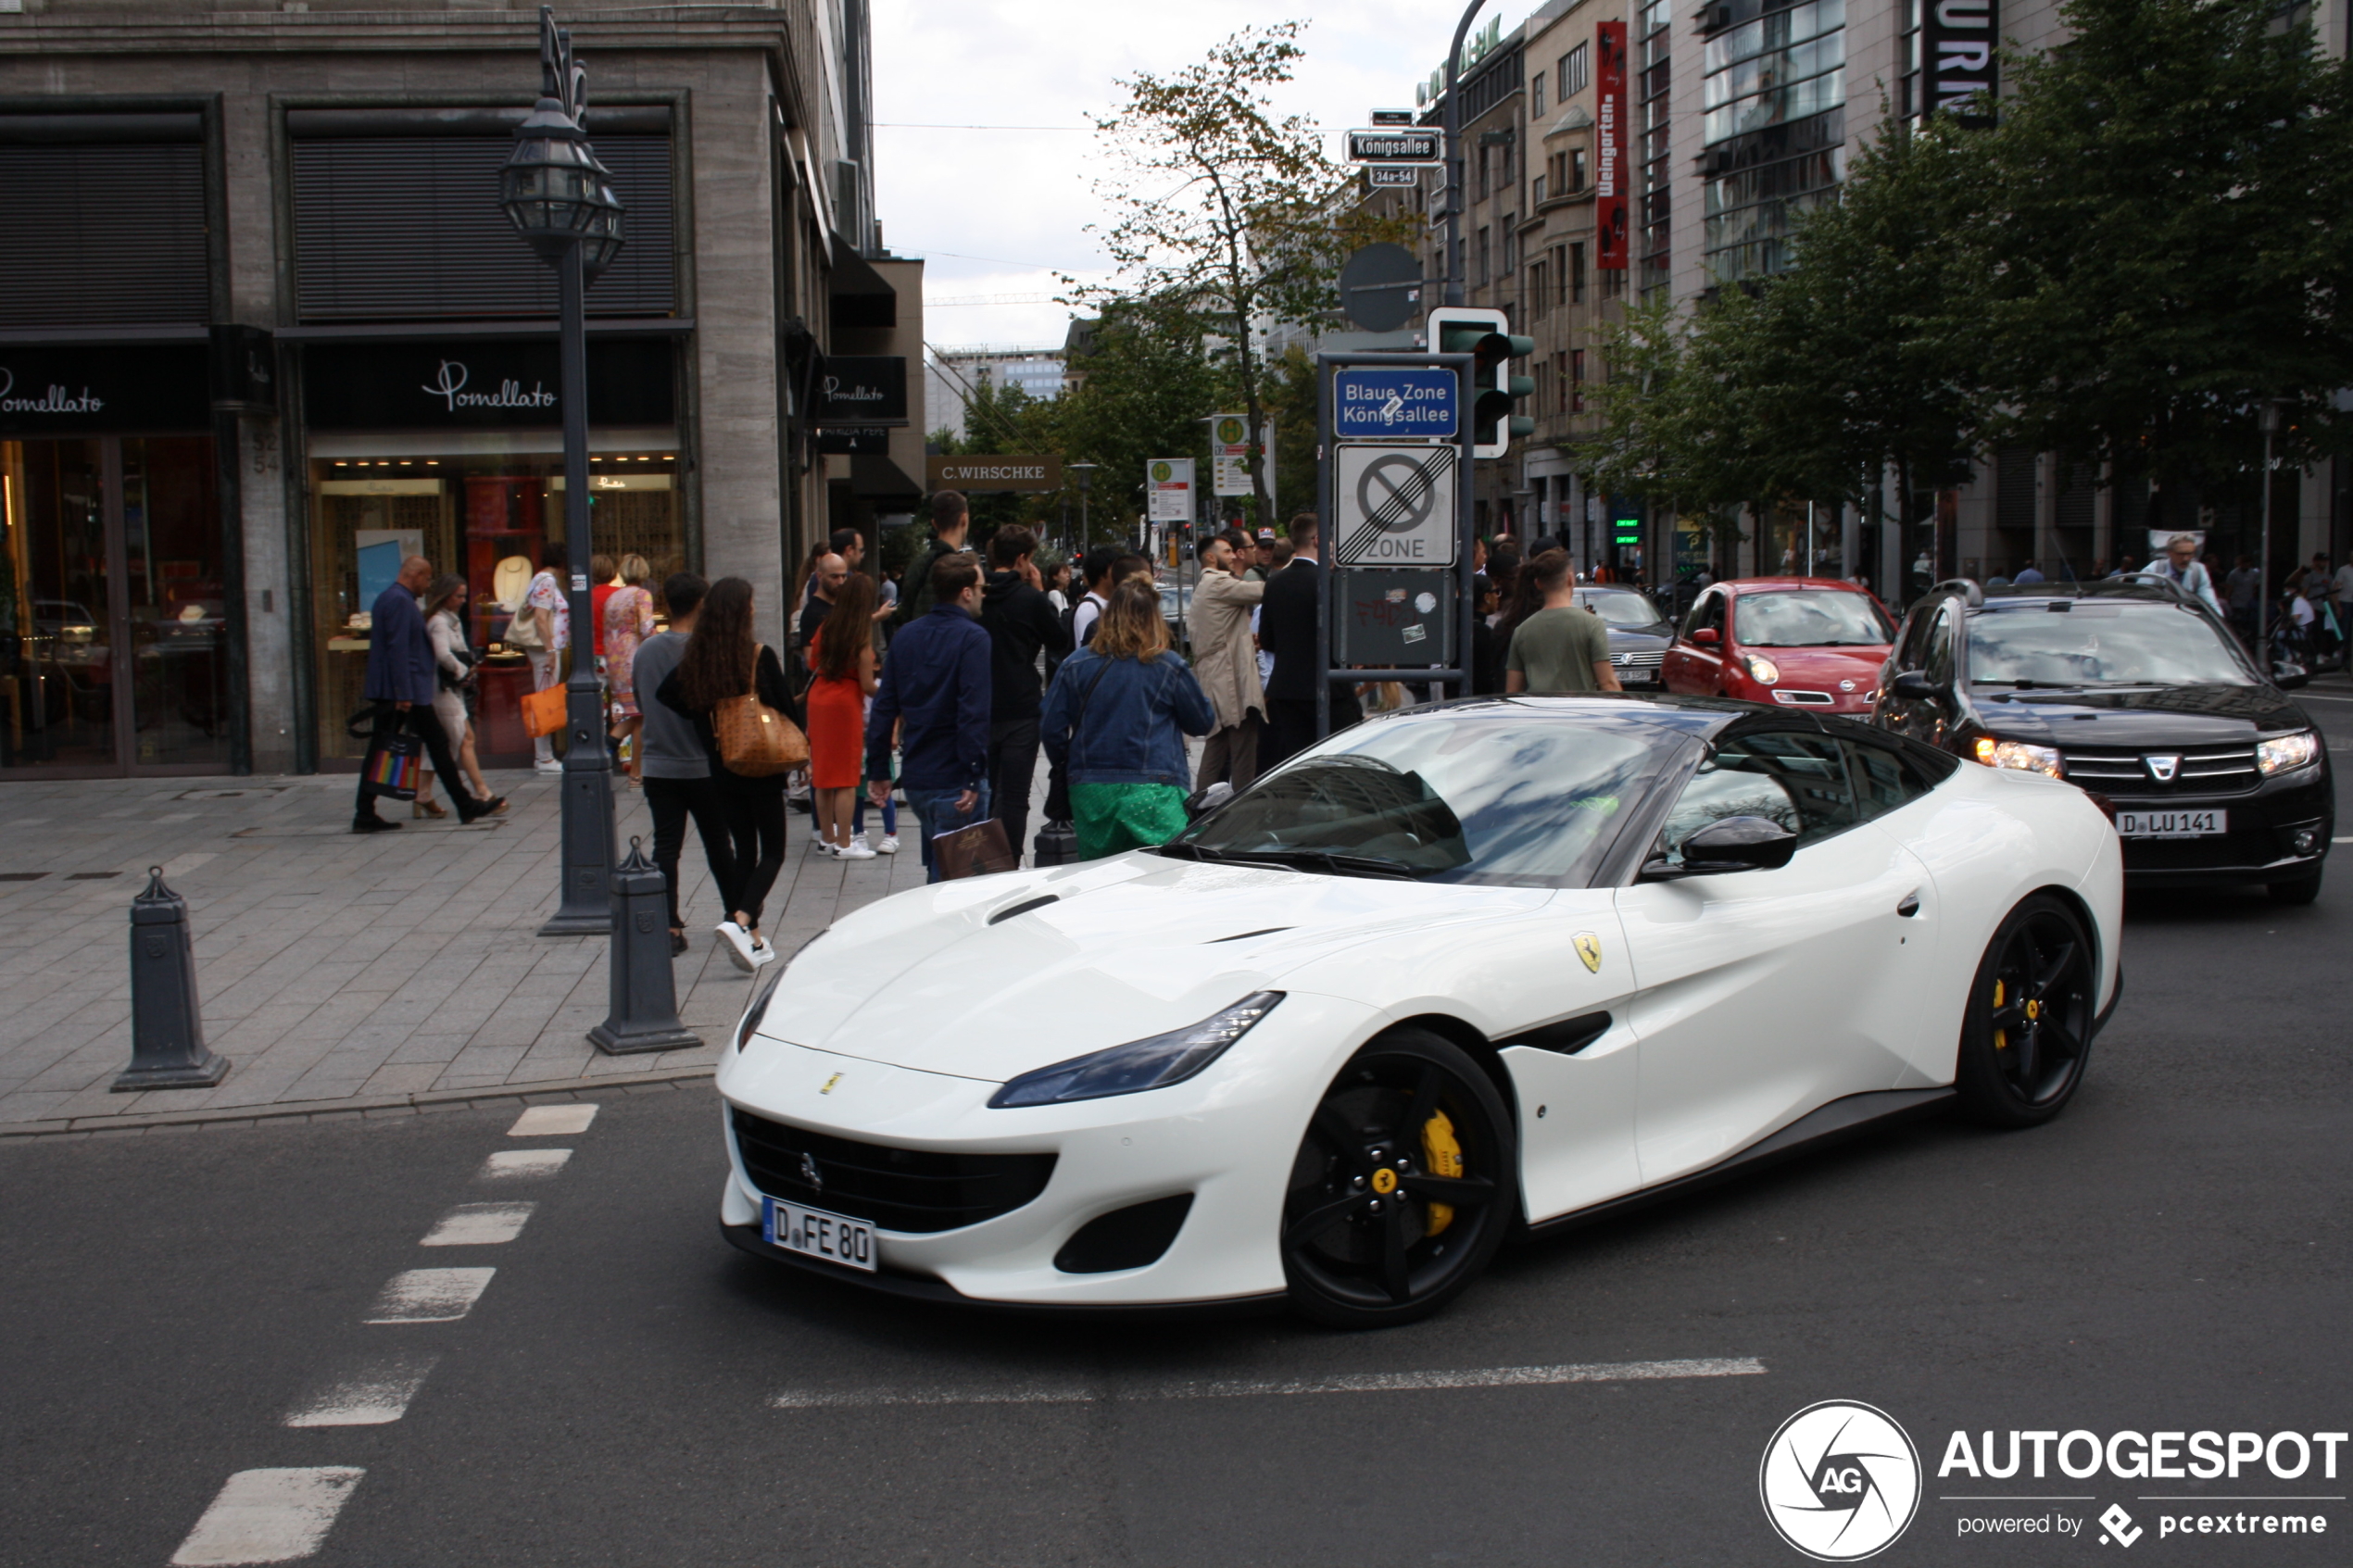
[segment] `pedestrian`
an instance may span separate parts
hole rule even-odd
[[[2030,559],[2012,580],[2013,586],[2024,586],[2045,583],[2047,580],[2035,562]]]
[[[482,799],[465,790],[447,741],[447,734],[433,709],[437,688],[436,661],[417,596],[434,578],[430,562],[422,556],[405,560],[395,582],[384,589],[373,605],[363,696],[373,707],[371,751],[400,734],[413,734],[421,740],[434,770],[441,775],[462,824],[505,810],[504,799]],[[353,832],[364,834],[397,829],[401,824],[380,818],[364,770],[356,800]]]
[[[840,555],[829,552],[814,561],[809,580],[809,589],[799,613],[794,640],[797,646],[806,649],[813,647],[816,632],[830,614],[849,574],[848,564]]]
[[[753,693],[763,705],[788,718],[794,711],[793,696],[775,650],[756,640],[752,584],[740,577],[724,577],[711,585],[676,668],[657,688],[657,698],[691,721],[703,747],[727,832],[732,861],[727,916],[715,928],[736,965],[749,973],[775,960],[760,929],[764,902],[783,864],[786,834],[784,775],[749,776],[729,771],[720,750],[712,718],[720,704]]]
[[[1310,512],[1293,517],[1288,528],[1293,553],[1290,563],[1267,583],[1261,605],[1260,641],[1273,658],[1273,671],[1265,684],[1267,721],[1257,760],[1260,772],[1268,771],[1316,740],[1318,663],[1316,646],[1323,578],[1319,557],[1317,519]],[[1330,726],[1335,732],[1357,722],[1363,717],[1350,686],[1331,688]]]
[[[543,546],[541,566],[528,583],[517,616],[529,618],[537,646],[525,647],[534,693],[548,690],[563,683],[564,655],[571,646],[571,614],[563,575],[568,568],[568,553],[561,540],[550,540]],[[540,772],[560,772],[562,764],[554,757],[552,734],[534,737],[535,767]]]
[[[2343,613],[2335,596],[2335,585],[2329,570],[2326,552],[2316,552],[2303,573],[2303,593],[2315,612],[2317,632],[2323,653],[2332,653],[2343,645],[2345,638]]]
[[[468,698],[476,684],[475,663],[463,626],[463,613],[470,593],[464,577],[446,573],[432,580],[422,600],[427,633],[435,660],[436,691],[432,704],[472,794],[484,801],[495,798],[480,770]],[[444,819],[447,810],[431,798],[431,770],[425,771],[412,815]]]
[[[992,645],[991,715],[988,748],[988,777],[995,813],[1005,828],[1016,859],[1022,856],[1039,744],[1040,658],[1057,663],[1072,650],[1062,621],[1042,587],[1033,558],[1037,540],[1028,529],[1015,525],[1000,529],[989,541],[988,554],[992,571],[983,591],[980,621]]]
[[[876,853],[853,833],[853,803],[860,790],[866,703],[876,688],[876,661],[871,619],[876,595],[871,577],[845,571],[836,589],[830,614],[811,632],[809,661],[813,677],[807,696],[810,779],[822,850],[842,859],[872,859]]]
[[[656,623],[653,596],[645,584],[651,574],[651,566],[642,555],[632,553],[623,556],[617,569],[621,585],[606,597],[600,620],[605,644],[604,657],[612,722],[610,735],[618,746],[627,751],[627,778],[634,787],[643,777],[635,742],[642,729],[642,712],[636,697],[634,678],[634,659],[644,639],[651,634]]]
[[[1576,604],[1572,562],[1565,551],[1543,551],[1522,568],[1543,596],[1541,607],[1519,621],[1511,633],[1505,661],[1505,691],[1511,694],[1549,695],[1622,691],[1610,661],[1606,629],[1598,616]]]
[[[1084,646],[1092,635],[1094,627],[1115,580],[1114,570],[1122,553],[1116,546],[1102,545],[1092,547],[1082,557],[1080,573],[1086,591],[1073,610],[1072,632],[1074,646]]]
[[[1504,647],[1491,622],[1500,600],[1491,579],[1480,573],[1473,578],[1475,614],[1473,621],[1473,651],[1470,691],[1474,696],[1500,695],[1505,690],[1502,659]]]
[[[618,588],[616,561],[610,557],[598,553],[592,555],[589,572],[593,641],[593,656],[600,659],[606,656],[604,608]]]
[[[1229,528],[1200,546],[1201,574],[1192,591],[1188,623],[1199,680],[1216,713],[1217,722],[1204,746],[1196,783],[1197,789],[1223,780],[1239,791],[1256,777],[1259,734],[1266,700],[1258,672],[1250,613],[1265,596],[1265,583],[1246,582],[1234,573],[1241,552],[1250,548],[1248,537]]]
[[[2198,541],[2188,533],[2177,533],[2169,540],[2165,554],[2150,561],[2145,571],[2166,579],[2203,602],[2220,618],[2223,615],[2222,606],[2217,599],[2208,570],[2202,561],[2197,559]]]
[[[1046,698],[1042,722],[1045,749],[1066,771],[1080,859],[1090,859],[1165,842],[1186,825],[1186,736],[1210,734],[1219,717],[1185,659],[1172,648],[1157,595],[1149,583],[1126,581],[1114,587],[1093,641],[1065,661]]]
[[[917,823],[927,882],[940,880],[933,839],[988,818],[990,805],[988,774],[992,685],[992,645],[978,621],[980,570],[971,557],[957,552],[935,559],[923,596],[930,608],[894,636],[866,721],[866,772],[869,798],[879,808],[889,802],[894,733],[899,734],[900,782]]]
[[[911,627],[930,609],[934,570],[940,559],[964,551],[970,525],[969,508],[963,494],[943,489],[931,496],[932,535],[906,573],[894,623],[899,628]]]
[[[644,702],[637,752],[643,790],[653,827],[654,859],[664,877],[672,954],[683,954],[688,947],[681,914],[679,865],[686,823],[692,819],[724,911],[736,907],[734,852],[708,749],[690,721],[657,697]],[[659,692],[674,672],[689,641],[710,585],[700,575],[682,571],[666,578],[661,590],[668,611],[668,628],[643,642],[633,659],[632,688],[651,695]]]
[[[862,533],[856,528],[842,528],[834,530],[829,539],[829,552],[843,558],[847,571],[861,571],[865,552],[865,540]]]
[[[2259,613],[2261,596],[2261,574],[2256,568],[2252,555],[2242,553],[2237,556],[2235,568],[2226,575],[2224,586],[2229,607],[2228,621],[2249,648],[2255,647],[2259,637]]]
[[[1487,571],[1491,582],[1497,585],[1499,594],[1508,595],[1512,584],[1516,582],[1519,566],[1523,558],[1523,552],[1518,541],[1508,533],[1497,540],[1491,553]]]
[[[1069,558],[1057,558],[1050,569],[1043,571],[1044,591],[1058,615],[1066,615],[1071,607],[1070,593],[1073,576],[1073,567]]]

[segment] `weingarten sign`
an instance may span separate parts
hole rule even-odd
[[[561,423],[560,349],[554,339],[488,339],[311,345],[305,350],[304,397],[310,428],[335,431],[550,427]],[[589,420],[593,426],[655,426],[673,423],[673,346],[665,340],[633,339],[607,340],[592,337],[588,343]]]
[[[0,433],[27,436],[123,433],[205,432],[211,427],[208,346],[201,345],[0,347]]]

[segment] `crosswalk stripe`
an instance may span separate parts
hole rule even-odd
[[[492,1152],[478,1173],[478,1179],[496,1181],[527,1180],[555,1175],[567,1164],[573,1152],[571,1148],[527,1148]]]
[[[537,1205],[531,1202],[507,1203],[459,1203],[439,1219],[419,1245],[429,1247],[493,1245],[510,1242],[518,1236]]]
[[[463,1320],[491,1281],[495,1267],[412,1269],[395,1275],[383,1289],[364,1322],[371,1323],[396,1323]]]
[[[597,1116],[599,1108],[595,1103],[533,1106],[523,1110],[506,1135],[511,1137],[576,1135],[586,1131]]]
[[[247,1470],[232,1474],[170,1560],[175,1568],[199,1568],[285,1562],[315,1554],[366,1471],[355,1466]]]
[[[283,1418],[288,1428],[383,1424],[398,1421],[440,1358],[438,1353],[373,1357],[315,1390]]]

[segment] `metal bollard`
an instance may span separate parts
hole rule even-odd
[[[132,901],[131,912],[131,972],[132,1001],[133,1055],[132,1064],[113,1080],[114,1092],[212,1087],[221,1082],[231,1069],[229,1059],[212,1054],[204,1043],[186,902],[164,884],[161,867],[151,867],[149,886]]]
[[[702,1041],[678,1021],[666,904],[666,883],[660,868],[645,857],[642,838],[632,837],[629,856],[613,873],[610,892],[610,1015],[588,1034],[588,1039],[606,1054],[631,1054],[694,1047]]]

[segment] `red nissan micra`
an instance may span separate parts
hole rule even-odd
[[[1662,682],[1668,692],[1721,696],[1768,704],[1841,713],[1868,714],[1894,637],[1894,621],[1869,591],[1842,580],[1798,577],[1743,579],[1711,585],[1693,604],[1662,662]]]

